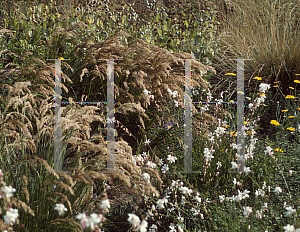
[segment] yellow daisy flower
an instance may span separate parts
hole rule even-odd
[[[290,116],[287,118],[295,118],[295,116]]]
[[[294,131],[295,131],[295,128],[289,127],[288,126],[287,130]]]
[[[252,79],[261,80],[263,79],[260,77],[255,77]]]
[[[275,120],[271,120],[271,122],[270,123],[276,126],[279,126],[279,122],[278,122]]]
[[[291,89],[295,89],[293,87],[289,87]]]
[[[288,99],[293,98],[291,99],[297,98],[291,95],[288,95],[284,98],[290,98]]]
[[[279,87],[277,84],[276,86],[272,86],[275,87]]]
[[[300,81],[298,80],[294,80],[295,83],[300,83]],[[297,75],[297,74],[296,73],[296,75]]]
[[[288,110],[280,110],[283,112],[288,112]]]

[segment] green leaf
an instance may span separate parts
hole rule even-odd
[[[187,28],[188,28],[189,25],[186,19],[184,22],[184,23]]]
[[[164,31],[167,31],[168,27],[167,29],[167,24],[168,23],[164,22],[164,27],[163,25]]]

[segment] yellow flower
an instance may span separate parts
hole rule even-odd
[[[291,89],[295,89],[293,87],[289,87]]]
[[[277,82],[274,82],[274,84],[277,83],[279,83],[279,81],[275,81]]]
[[[290,116],[287,118],[295,118],[295,116]]]
[[[294,74],[296,75],[300,75],[300,74]]]
[[[231,133],[230,131],[230,134],[234,134],[235,132],[236,131],[232,131]]]
[[[227,125],[226,124],[225,128],[229,128],[231,126]]]
[[[289,127],[288,126],[287,130],[294,131],[295,131],[295,128]]]
[[[65,59],[63,57],[60,57],[56,59],[63,60]]]
[[[291,95],[288,95],[284,98],[293,98],[291,99],[297,98]]]
[[[236,76],[236,74],[232,73],[227,73],[224,75],[231,75]]]
[[[283,152],[281,149],[277,148],[274,150],[277,151]]]
[[[295,83],[300,83],[300,81],[298,80],[294,80]],[[297,75],[297,74],[296,73],[296,75]]]
[[[300,110],[300,108],[297,109]]]
[[[277,84],[276,86],[272,86],[275,87],[279,87]]]
[[[260,77],[255,77],[252,79],[261,80],[263,79]]]
[[[264,93],[257,93],[257,95],[264,96],[266,94]]]
[[[280,110],[283,112],[288,112],[288,110]]]
[[[271,122],[270,123],[276,126],[279,126],[279,122],[278,122],[275,120],[271,120]]]

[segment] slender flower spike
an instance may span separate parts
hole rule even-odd
[[[56,210],[57,210],[60,216],[65,213],[63,212],[68,210],[66,209],[68,208],[64,208],[66,207],[62,204],[56,204],[55,209]]]

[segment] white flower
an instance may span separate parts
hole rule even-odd
[[[87,217],[85,213],[79,213],[76,217],[76,219],[80,220],[81,225],[84,230],[87,226],[88,228],[90,224],[89,218]]]
[[[178,107],[178,102],[177,101],[173,101],[175,102],[175,107]]]
[[[154,224],[152,224],[152,226],[148,229],[150,229],[149,232],[155,232],[157,228],[158,230],[158,227]]]
[[[169,169],[168,165],[167,164],[164,164],[163,168],[162,166],[162,173],[164,173],[168,171]]]
[[[178,232],[184,232],[184,231],[180,225],[176,225],[178,226],[177,230],[178,228]]]
[[[274,192],[278,194],[282,192],[282,189],[279,187],[275,187],[275,188]]]
[[[256,197],[261,196],[259,195],[264,196],[264,192],[260,189],[256,190],[255,189],[255,193]]]
[[[244,172],[246,173],[250,173],[251,172],[250,167],[245,167],[244,165]]]
[[[232,169],[236,169],[238,166],[235,162],[231,162],[232,168]]]
[[[148,138],[145,142],[146,145],[150,143],[151,143],[151,142]]]
[[[110,207],[109,199],[105,199],[107,200],[102,200],[101,203],[100,207],[103,211],[108,212],[108,208],[109,210],[111,206]]]
[[[167,203],[168,199],[164,198],[162,199],[160,199],[157,201],[158,209],[160,209],[164,208],[164,203]]]
[[[287,209],[286,215],[288,216],[294,213],[296,213],[296,209],[293,209],[292,206],[285,207],[286,211]]]
[[[220,195],[219,197],[221,204],[225,199],[225,195]]]
[[[244,209],[244,213],[242,213],[246,216],[244,217],[248,217],[248,216],[252,211],[252,207],[250,207],[246,206],[248,207],[243,207]]]
[[[163,164],[163,160],[161,159],[159,159],[158,164],[160,166],[164,165]]]
[[[145,88],[144,91],[143,91],[145,95],[147,95],[152,92],[146,90]]]
[[[176,232],[175,226],[171,223],[172,224],[168,227],[170,228],[169,232]]]
[[[9,198],[13,196],[13,192],[17,191],[16,190],[15,188],[12,188],[12,186],[6,186],[2,188],[2,192],[5,192],[7,198]]]
[[[100,218],[96,213],[92,213],[89,218],[90,223],[90,227],[93,231],[94,229],[94,225],[100,223],[101,219]]]
[[[253,106],[253,104],[251,102],[248,106],[248,108],[252,108]]]
[[[55,208],[54,209],[58,211],[59,215],[61,215],[65,212],[63,211],[67,211],[67,207],[66,209],[65,206],[62,204],[56,204]]]
[[[167,161],[168,159],[170,163],[175,163],[177,159],[177,157],[170,155],[168,155]]]
[[[221,127],[217,127],[217,130],[216,128],[215,132],[217,135],[218,136],[219,136],[225,133],[226,129],[227,128]]]
[[[256,212],[256,218],[258,219],[262,219],[262,215],[260,211],[258,209]]]
[[[266,150],[264,151],[266,155],[266,153],[272,154],[272,148],[270,146],[266,147]]]
[[[261,83],[259,86],[259,91],[263,92],[264,94],[266,90],[270,89],[270,84]]]
[[[295,227],[292,225],[289,224],[283,227],[284,231],[285,232],[295,232]]]
[[[5,224],[11,224],[15,223],[17,218],[18,218],[19,214],[18,213],[18,209],[15,209],[9,208],[9,210],[7,211],[5,216],[4,217]]]
[[[200,198],[202,197],[197,196],[195,196],[194,199],[196,199],[200,204],[202,199]]]
[[[142,176],[143,174],[143,179],[146,183],[150,183],[150,175],[147,173],[143,173]]]
[[[262,189],[264,189],[266,186],[266,182],[264,181]]]
[[[129,222],[131,223],[134,228],[135,228],[140,224],[140,220],[139,217],[134,214],[128,213],[129,218],[128,219]]]
[[[156,164],[151,161],[148,161],[146,165],[151,168],[155,168],[158,166]]]
[[[182,223],[184,222],[184,218],[180,216],[176,218],[178,219],[177,220]]]
[[[147,232],[148,222],[144,220],[143,220],[141,224],[137,227],[137,231],[143,232]]]
[[[222,165],[220,161],[218,161],[217,164],[218,167],[216,168],[220,168]]]

